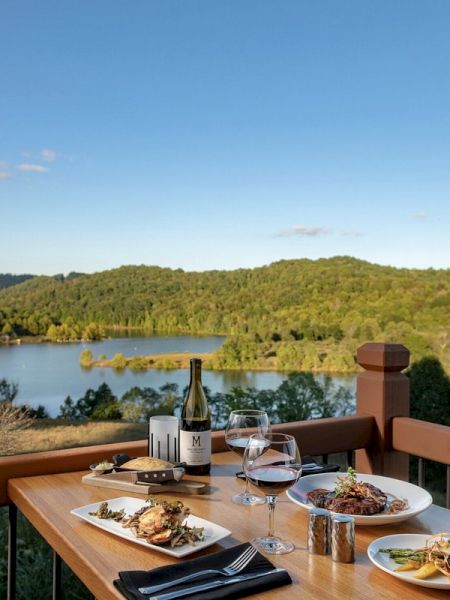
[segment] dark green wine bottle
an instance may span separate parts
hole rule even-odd
[[[180,441],[180,461],[186,463],[186,473],[196,475],[204,475],[210,473],[211,459],[211,421],[209,405],[201,383],[201,359],[193,358],[190,362],[190,383],[181,414]]]

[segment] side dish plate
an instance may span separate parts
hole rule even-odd
[[[107,532],[150,549],[178,558],[184,557],[212,545],[231,534],[230,531],[219,525],[201,518],[193,515],[189,515],[185,522],[191,527],[203,527],[205,539],[196,543],[195,545],[188,544],[172,548],[168,545],[158,545],[150,544],[144,540],[135,537],[129,528],[122,528],[121,524],[112,520],[101,519],[89,514],[96,511],[101,503],[95,503],[76,508],[69,512],[74,515],[87,522]],[[124,508],[126,515],[133,514],[146,504],[142,499],[130,497],[120,497],[107,500],[109,508],[114,511],[118,511]]]
[[[375,566],[389,574],[405,582],[423,587],[446,590],[450,590],[450,579],[441,574],[425,579],[418,579],[414,578],[415,571],[394,571],[398,566],[389,556],[388,554],[379,552],[379,548],[407,548],[414,549],[424,547],[429,536],[424,534],[400,534],[381,537],[375,540],[369,545],[367,552],[370,560]]]
[[[427,491],[413,484],[392,478],[381,476],[356,473],[357,480],[372,484],[382,490],[388,497],[388,502],[394,498],[399,498],[408,501],[408,508],[398,513],[390,514],[384,511],[373,515],[354,515],[356,525],[384,525],[404,521],[418,514],[428,508],[432,503],[432,497]],[[307,493],[317,488],[333,490],[337,481],[337,477],[345,475],[345,473],[322,473],[324,474],[311,475],[303,477],[286,493],[289,499],[303,508],[308,509],[314,506],[307,500]]]

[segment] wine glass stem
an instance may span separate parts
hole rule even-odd
[[[246,496],[250,494],[249,489],[249,481],[248,477],[245,477],[245,489],[243,494]],[[244,472],[244,463],[242,463],[242,469]],[[251,463],[249,460],[249,464],[251,465]]]
[[[275,522],[274,524],[275,509],[276,501],[277,497],[274,495],[269,495],[267,496],[267,500],[269,511],[269,526],[268,537],[274,537],[275,535]]]

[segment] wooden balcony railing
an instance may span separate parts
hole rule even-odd
[[[366,371],[358,375],[357,384],[357,414],[362,415],[372,414],[375,420],[375,426],[372,444],[356,452],[356,467],[358,471],[382,474],[407,480],[409,479],[409,455],[418,457],[418,484],[425,488],[425,474],[424,459],[446,464],[446,506],[450,509],[450,427],[409,418],[409,379],[401,371],[409,365],[409,352],[404,346],[393,344],[380,344],[368,343],[358,349],[357,361]]]
[[[425,488],[425,468],[424,459],[426,459],[446,465],[446,507],[450,509],[450,466],[448,463],[450,460],[450,427],[418,420],[406,417],[398,417],[393,419],[392,430],[392,440],[393,448],[399,451],[418,457],[418,485]]]
[[[130,455],[143,455],[147,453],[147,441],[137,441],[25,454],[5,457],[0,457],[0,506],[8,504],[7,489],[7,483],[10,478],[47,474],[85,470],[91,464],[106,457],[110,457],[117,453],[126,453]],[[304,454],[317,455],[349,451],[368,446],[371,440],[374,424],[373,416],[350,416],[345,417],[286,423],[273,426],[273,430],[288,432],[295,436]],[[217,431],[212,434],[212,452],[219,452],[227,450],[223,431]]]

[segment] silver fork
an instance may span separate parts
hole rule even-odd
[[[209,569],[192,573],[183,577],[158,585],[143,587],[138,588],[140,593],[145,595],[149,595],[174,586],[197,578],[204,575],[215,574],[219,574],[228,577],[234,576],[242,571],[250,562],[258,551],[252,546],[250,546],[230,564],[220,569]]]

